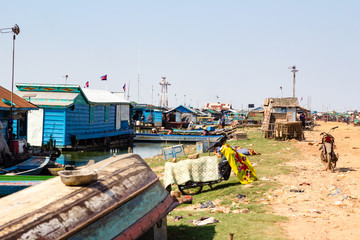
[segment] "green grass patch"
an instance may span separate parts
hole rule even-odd
[[[240,184],[236,176],[231,176],[228,181],[224,181],[214,185],[212,189],[208,186],[205,186],[200,194],[193,196],[193,202],[191,206],[183,204],[174,209],[168,217],[168,239],[228,239],[230,233],[234,233],[234,239],[287,239],[278,223],[288,220],[287,218],[272,214],[269,205],[263,204],[266,193],[280,187],[278,182],[274,181],[274,177],[291,172],[291,168],[285,165],[284,163],[300,153],[290,141],[275,141],[271,139],[265,139],[262,135],[260,130],[254,129],[241,129],[248,134],[248,140],[236,141],[229,140],[228,144],[232,146],[239,146],[243,148],[252,148],[262,155],[248,156],[248,158],[255,168],[258,179],[265,177],[271,179],[271,181],[255,181],[249,186]],[[211,213],[208,208],[204,211],[190,210],[194,208],[200,209],[200,203],[204,203],[211,200],[217,207],[232,210],[249,209],[251,212],[242,214],[236,213],[227,213],[223,212]],[[213,217],[221,222],[210,225],[200,226],[195,226],[190,222],[201,217]],[[146,160],[151,167],[157,169],[165,164],[166,160],[162,157],[157,156]],[[192,154],[196,153],[196,147],[188,147],[186,148],[192,150],[186,154]],[[174,217],[181,215],[185,218],[178,221],[174,221]],[[238,194],[246,195],[245,200],[237,197]],[[187,155],[176,160],[187,159]],[[208,153],[202,153],[201,156],[208,156]],[[177,189],[177,186],[172,186],[173,190]]]

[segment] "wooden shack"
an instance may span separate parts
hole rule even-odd
[[[264,120],[262,125],[262,129],[264,133],[265,138],[274,138],[285,139],[298,138],[299,136],[303,136],[301,125],[301,122],[299,127],[293,127],[299,125],[299,123],[293,123],[297,121],[297,109],[300,108],[297,97],[288,97],[286,98],[266,98],[264,101]],[[276,124],[280,122],[283,124]]]

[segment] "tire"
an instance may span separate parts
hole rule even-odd
[[[334,172],[335,172],[335,169],[337,161],[337,157],[333,152],[333,156],[331,160],[331,165],[330,163],[331,167],[331,171]]]
[[[327,165],[326,156],[324,151],[321,151],[320,156],[321,161],[322,163],[326,168]]]
[[[331,154],[329,153],[327,153],[327,169],[333,171],[332,169]]]
[[[203,187],[204,186],[200,186],[188,187],[185,185],[178,185],[178,187],[180,191],[183,195],[195,195],[201,192]]]

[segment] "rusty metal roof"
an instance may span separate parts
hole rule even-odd
[[[13,96],[12,103],[16,105],[12,107],[14,108],[12,109],[35,109],[38,107],[36,106],[24,99],[14,93]],[[3,108],[10,109],[11,105],[11,91],[8,90],[1,86],[0,87],[0,99],[1,97],[0,104],[0,108],[5,109]]]
[[[295,97],[289,97],[285,98],[266,98],[264,101],[264,106],[268,106],[271,104],[272,107],[299,107],[298,99]]]

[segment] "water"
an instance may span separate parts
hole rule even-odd
[[[72,165],[79,166],[86,165],[91,158],[97,162],[113,156],[114,154],[119,155],[128,153],[127,150],[112,149],[109,151],[88,151],[66,152],[62,152],[61,156],[55,161],[65,165]],[[133,149],[133,153],[139,154],[143,159],[155,156],[162,153],[162,147],[166,147],[165,143],[147,143],[135,142]],[[167,143],[167,146],[177,145],[179,143]]]

